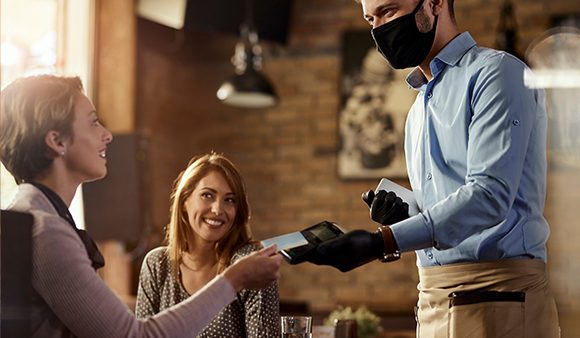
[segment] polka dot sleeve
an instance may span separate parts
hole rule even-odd
[[[159,276],[159,259],[163,257],[164,248],[158,248],[149,252],[143,261],[139,277],[139,281],[137,293],[137,297],[135,309],[135,313],[138,318],[146,318],[154,315],[160,311],[159,307],[161,294],[158,285],[161,276]]]
[[[279,302],[278,285],[275,283],[268,287],[260,290],[241,290],[239,297],[242,304],[244,315],[246,335],[247,338],[280,337],[280,327]],[[234,261],[260,248],[253,246],[247,246],[241,249],[232,261]]]

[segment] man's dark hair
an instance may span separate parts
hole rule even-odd
[[[455,20],[454,5],[454,0],[447,0],[448,3],[449,13],[452,20],[453,22],[457,21]],[[353,0],[357,3],[361,3],[361,0]]]
[[[454,5],[454,0],[447,0],[448,3],[449,13],[452,20],[453,22],[457,21],[455,20]]]

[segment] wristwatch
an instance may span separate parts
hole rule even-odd
[[[393,234],[391,230],[388,226],[380,226],[377,230],[381,233],[384,243],[384,251],[382,257],[379,258],[379,261],[384,262],[391,262],[400,259],[401,254],[395,241]]]

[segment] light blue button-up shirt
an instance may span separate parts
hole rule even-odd
[[[543,215],[546,187],[546,138],[547,118],[544,106],[543,92],[526,88],[523,83],[524,63],[509,54],[477,46],[470,33],[463,33],[451,41],[429,64],[434,78],[428,82],[418,67],[407,76],[408,85],[419,91],[406,122],[405,151],[410,182],[421,213],[391,226],[396,241],[402,252],[416,250],[419,266],[434,266],[460,262],[514,258],[534,258],[546,261],[546,242],[549,235],[549,227]]]

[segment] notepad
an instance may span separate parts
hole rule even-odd
[[[420,211],[413,192],[410,190],[386,178],[382,178],[374,192],[378,192],[379,190],[392,191],[405,202],[409,205],[409,216],[417,215]]]

